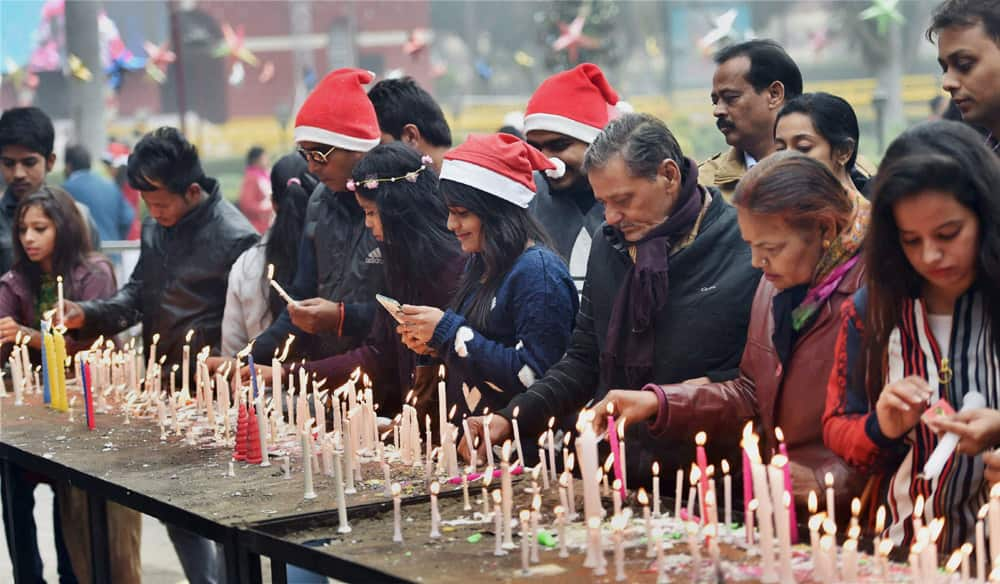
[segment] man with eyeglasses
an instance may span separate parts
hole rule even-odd
[[[329,73],[307,98],[296,118],[295,137],[299,154],[307,161],[310,172],[322,183],[310,198],[294,281],[289,292],[296,300],[254,341],[254,358],[260,362],[268,361],[290,333],[296,334],[295,355],[314,359],[340,353],[358,345],[369,332],[375,309],[374,294],[382,289],[383,281],[381,253],[374,238],[365,227],[363,213],[346,184],[356,163],[381,141],[381,133],[375,111],[363,87],[374,79],[373,73],[359,69],[345,68]]]

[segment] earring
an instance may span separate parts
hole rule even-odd
[[[828,249],[830,247],[831,243],[831,241],[829,240],[825,240],[822,242],[822,246],[824,249]]]

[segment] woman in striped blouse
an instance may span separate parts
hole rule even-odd
[[[938,121],[918,126],[902,134],[888,149],[874,187],[872,219],[865,251],[868,271],[866,285],[846,305],[824,415],[824,439],[829,448],[871,476],[867,509],[870,519],[879,505],[886,505],[885,537],[907,550],[922,525],[927,527],[933,518],[944,518],[938,549],[951,550],[972,538],[976,515],[987,494],[982,455],[960,452],[949,458],[937,478],[924,477],[925,465],[940,438],[925,421],[928,408],[943,398],[957,410],[971,391],[980,392],[991,410],[1000,406],[1000,199],[1000,163],[971,129],[956,122]],[[920,498],[926,502],[918,521]]]

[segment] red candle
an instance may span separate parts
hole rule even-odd
[[[700,472],[699,483],[699,491],[700,515],[703,523],[707,520],[705,502],[705,498],[708,488],[707,482],[708,478],[707,473],[707,455],[704,447],[707,440],[707,436],[705,432],[698,432],[695,437],[696,445],[696,460]]]
[[[83,370],[83,381],[85,402],[87,426],[92,431],[95,427],[93,399],[93,394],[90,382],[91,378],[89,362],[84,361]]]
[[[617,429],[613,412],[613,404],[609,403],[607,406],[607,432],[613,458],[613,466],[616,479],[619,481],[621,497],[626,498],[623,475],[623,470],[621,462],[621,451]]]
[[[794,503],[788,506],[788,515],[790,527],[791,542],[792,546],[798,543],[798,536],[796,512]],[[783,433],[780,427],[775,427],[775,435],[779,444],[779,453],[788,459],[788,450],[783,438]],[[783,466],[784,480],[784,489],[789,493],[793,493],[790,469],[790,458],[788,463]]]
[[[752,433],[752,422],[748,422],[745,427],[743,433],[743,441],[741,442],[742,452],[742,461],[744,512],[746,512],[750,509],[750,505],[753,495],[751,468],[751,463],[746,448],[746,441],[753,440]],[[752,543],[752,530],[747,529],[747,543]]]

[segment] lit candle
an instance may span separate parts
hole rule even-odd
[[[57,312],[59,325],[64,327],[65,320],[64,297],[63,277],[59,274],[56,279],[57,283]]]
[[[689,475],[689,489],[686,513],[689,517],[693,517],[698,485],[700,481],[700,472],[698,467],[693,464]]]
[[[485,521],[489,515],[489,501],[490,497],[488,493],[488,489],[493,477],[493,473],[494,469],[491,467],[487,467],[484,472],[481,478],[482,480],[482,501],[483,507],[482,514]],[[498,540],[500,537],[501,531],[498,529],[497,534]],[[502,530],[502,525],[498,523],[501,527]]]
[[[549,475],[547,468],[546,458],[544,449],[542,445],[544,442],[544,435],[539,438],[539,446],[538,450],[539,462],[535,468],[539,470],[539,473],[543,479],[544,488],[547,490],[550,488]]]
[[[615,576],[615,581],[625,581],[626,579],[624,564],[624,530],[628,519],[620,514],[612,519],[611,524],[613,532],[614,550]]]
[[[440,538],[441,534],[439,530],[439,524],[440,518],[438,504],[438,495],[440,488],[440,483],[437,481],[433,481],[430,485],[431,519],[431,528],[429,536],[430,538],[435,539]]]
[[[621,478],[622,484],[621,488],[623,497],[627,496],[628,487],[627,478],[628,468],[626,454],[625,431],[625,418],[618,419],[617,429],[619,448],[619,454],[621,461],[621,467],[622,471]]]
[[[336,501],[338,512],[339,525],[338,530],[339,533],[348,533],[352,531],[349,525],[348,520],[343,480],[342,456],[341,449],[337,448],[333,452],[334,460],[333,459]],[[312,464],[306,464],[307,468]]]
[[[548,452],[549,456],[548,460],[550,477],[552,482],[556,482],[558,479],[556,473],[555,451],[554,438],[554,428],[555,418],[551,416],[548,422]]]
[[[184,402],[187,403],[191,398],[189,389],[190,359],[190,343],[194,333],[194,329],[188,331],[185,337],[185,343],[182,348],[183,353],[182,368],[182,393]],[[251,364],[251,373],[253,376],[253,370]]]
[[[654,517],[660,517],[660,479],[659,475],[660,471],[660,466],[657,460],[652,463],[652,490],[653,508],[652,512]]]
[[[822,559],[820,552],[820,535],[819,531],[824,519],[824,514],[814,514],[809,518],[808,525],[810,536],[810,541],[812,557],[814,567],[817,571]]]
[[[442,449],[444,449],[446,432],[445,431],[448,418],[446,414],[447,410],[446,384],[445,377],[445,366],[440,364],[438,374],[439,381],[438,384],[438,402],[439,424],[439,439]],[[430,433],[428,433],[428,441],[430,441]]]
[[[830,520],[836,523],[835,508],[834,475],[830,472],[826,472],[824,478],[826,489],[826,500],[827,514]]]
[[[788,509],[791,505],[790,495],[785,488],[786,484],[784,471],[789,461],[785,456],[778,454],[773,457],[768,469],[768,475],[770,486],[770,494],[774,509],[774,520],[778,537],[780,565],[780,580],[784,583],[794,583],[794,578],[792,573],[791,556],[790,526],[787,515]]]
[[[485,417],[484,439],[486,450],[486,459],[488,467],[494,467],[494,463],[491,440],[491,423],[494,415],[491,413]]]
[[[503,515],[502,510],[502,496],[499,489],[492,492],[492,497],[494,504],[494,533],[495,539],[494,556],[503,556],[508,554],[503,545],[503,538],[502,534],[503,530],[502,519]],[[489,500],[484,494],[484,508]],[[489,473],[492,474],[492,469]]]
[[[261,461],[260,466],[265,467],[271,466],[269,459],[268,445],[267,438],[268,434],[266,428],[267,423],[266,418],[266,410],[264,400],[264,392],[260,391],[257,395],[256,409],[258,413],[257,418],[259,438],[259,444],[261,451]],[[256,387],[256,378],[254,383]]]
[[[472,511],[468,486],[468,467],[464,467],[461,474],[461,480],[463,495],[463,511]]]
[[[473,441],[473,437],[468,424],[468,418],[462,420],[463,422],[464,433],[469,453],[470,463],[471,469],[470,473],[475,473],[478,465],[477,452]]]
[[[650,512],[648,497],[644,489],[640,487],[637,497],[639,502],[642,507],[645,531],[647,542],[646,558],[654,557],[655,551],[653,546],[652,527],[651,513]]]
[[[842,547],[841,561],[842,565],[842,579],[847,582],[856,582],[858,575],[858,558],[857,549],[858,543],[857,539],[849,538],[844,543]]]
[[[790,527],[791,541],[793,545],[798,543],[798,537],[797,520],[795,506],[791,505],[788,510],[788,518]],[[779,453],[787,459],[789,458],[787,446],[784,439],[783,433],[780,427],[775,427],[775,434],[779,447]],[[791,476],[791,468],[789,463],[784,466],[784,487],[787,492],[794,493]]]
[[[393,541],[397,543],[402,543],[403,539],[401,529],[401,498],[400,500],[401,487],[399,483],[392,483],[391,490],[393,499],[394,513],[394,532]]]
[[[287,304],[297,305],[297,303],[283,288],[273,277],[274,275],[274,264],[268,264],[267,276],[270,285]]]
[[[973,545],[967,542],[960,547],[961,555],[961,579],[963,583],[968,583],[970,580],[970,573],[969,556],[972,554]]]
[[[312,427],[313,421],[310,417],[306,424],[304,430],[301,434],[301,443],[303,466],[305,479],[304,492],[304,498],[308,500],[315,499],[317,496],[313,486],[312,451]]]
[[[886,581],[889,576],[888,558],[893,548],[893,542],[889,539],[885,539],[879,544],[878,552],[879,572],[882,580]]]
[[[698,487],[700,510],[699,515],[702,519],[703,524],[706,518],[705,507],[705,495],[707,492],[707,482],[708,478],[707,471],[707,456],[705,446],[707,439],[707,434],[702,431],[695,434],[696,452],[696,460],[699,472],[698,477]]]
[[[519,406],[516,406],[513,411],[511,420],[513,428],[514,440],[514,444],[517,454],[519,463],[524,466],[525,462],[520,436],[518,420]],[[542,462],[544,462],[543,458]]]
[[[607,434],[611,453],[608,460],[605,465],[605,472],[609,470],[607,463],[609,460],[613,465],[615,478],[621,480],[624,472],[622,465],[619,436],[617,430],[617,426],[614,415],[614,405],[612,401],[606,404],[607,418]]]
[[[578,437],[576,441],[577,454],[581,464],[581,473],[583,488],[584,517],[588,519],[595,516],[599,517],[601,512],[600,494],[598,489],[599,479],[597,475],[600,470],[598,461],[597,444],[597,438],[592,425],[594,414],[591,410],[584,410],[578,417],[577,425]]]
[[[773,508],[769,492],[767,473],[760,459],[756,438],[744,441],[744,449],[748,453],[751,463],[751,473],[753,480],[753,489],[758,503],[760,539],[760,551],[762,558],[762,580],[766,582],[777,580],[774,563],[773,536],[774,523],[772,521]]]
[[[724,513],[725,529],[724,533],[728,533],[732,524],[732,479],[730,473],[730,468],[727,460],[723,459],[721,462],[721,467],[723,472],[724,492]]]

